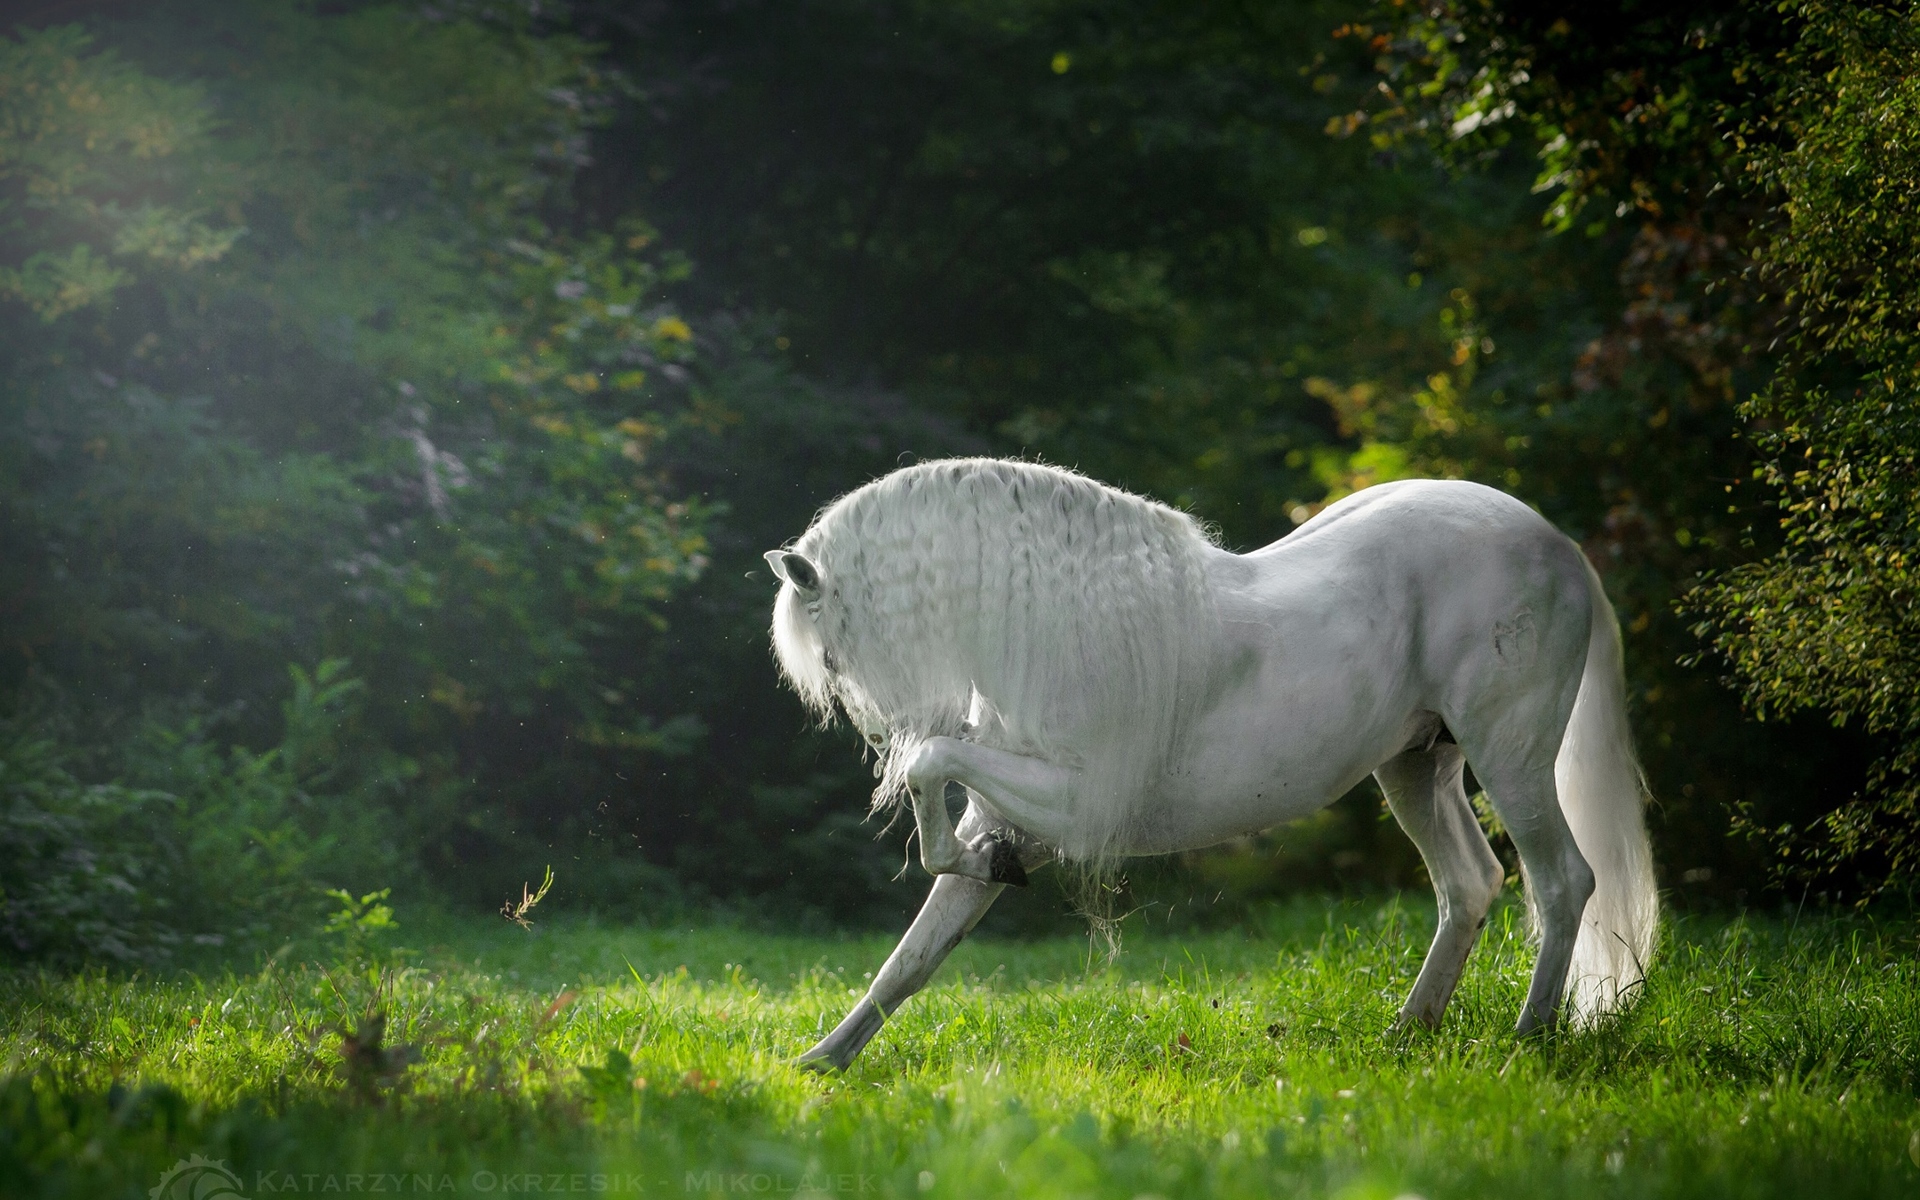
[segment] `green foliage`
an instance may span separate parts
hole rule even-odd
[[[1920,544],[1920,367],[1920,306],[1913,266],[1920,254],[1920,91],[1910,67],[1920,47],[1920,8],[1809,4],[1794,9],[1803,37],[1780,65],[1779,98],[1784,144],[1755,156],[1756,187],[1779,199],[1782,219],[1757,259],[1790,306],[1785,360],[1771,385],[1744,409],[1764,459],[1757,472],[1777,493],[1786,546],[1778,555],[1728,572],[1697,597],[1706,627],[1762,714],[1814,709],[1889,737],[1890,751],[1874,766],[1868,794],[1824,816],[1820,841],[1786,847],[1817,868],[1869,860],[1881,880],[1910,880],[1920,866],[1920,623],[1915,620],[1916,546]]]
[[[26,30],[0,48],[0,336],[11,351],[0,417],[0,575],[9,621],[0,684],[101,745],[75,748],[89,779],[139,770],[179,797],[271,775],[277,788],[352,808],[326,836],[368,852],[367,871],[406,857],[450,868],[526,818],[512,779],[577,747],[617,770],[698,740],[684,695],[642,695],[639,681],[667,599],[703,572],[714,505],[675,486],[664,454],[678,436],[724,428],[738,418],[697,385],[694,331],[668,299],[687,267],[637,221],[569,230],[569,188],[591,131],[621,88],[579,39],[378,5],[327,16],[296,5],[183,3],[144,8],[92,26]],[[296,675],[290,702],[284,663],[355,661],[351,718],[337,728],[302,730],[298,717],[346,703],[344,677]],[[176,741],[129,765],[109,746],[139,742],[151,726]],[[214,752],[214,730],[247,749]]]
[[[327,889],[324,895],[340,902],[340,907],[328,914],[322,929],[323,937],[331,939],[343,964],[357,965],[365,961],[376,944],[398,925],[392,908],[383,902],[391,896],[391,888],[356,896],[344,889]]]
[[[1450,1],[1430,5],[1374,4],[1371,24],[1345,25],[1338,33],[1367,41],[1383,78],[1379,91],[1332,127],[1346,136],[1368,126],[1370,139],[1381,150],[1401,147],[1411,134],[1457,164],[1490,161],[1510,147],[1524,149],[1539,165],[1532,189],[1553,196],[1542,220],[1553,231],[1601,234],[1623,219],[1677,226],[1707,224],[1728,209],[1751,216],[1744,197],[1723,187],[1744,160],[1751,139],[1768,137],[1773,116],[1765,102],[1776,55],[1794,42],[1797,27],[1780,6],[1748,0],[1703,0],[1681,5]]]
[[[153,847],[140,844],[138,831],[155,825],[148,812],[174,803],[170,795],[109,785],[82,786],[61,764],[58,748],[46,740],[25,738],[18,729],[6,728],[6,748],[0,756],[0,869],[7,879],[0,894],[0,932],[10,956],[49,955],[126,962],[145,958],[162,940],[158,921],[161,899],[148,876],[154,865]]]
[[[188,269],[221,259],[244,230],[205,225],[198,211],[152,203],[154,190],[166,191],[171,161],[204,144],[212,120],[198,89],[153,78],[110,52],[90,53],[90,38],[77,27],[66,26],[0,44],[0,250],[0,295],[22,303],[48,324],[76,310],[106,304],[144,268]]]
[[[1428,246],[1417,227],[1424,216],[1460,217],[1487,197],[1432,193],[1433,173],[1375,171],[1364,146],[1325,138],[1324,115],[1372,83],[1365,63],[1325,38],[1341,6],[1164,5],[1123,0],[884,7],[857,0],[801,8],[769,3],[675,5],[615,46],[651,86],[649,106],[623,121],[641,145],[640,197],[677,244],[688,247],[716,295],[740,294],[779,319],[785,359],[813,378],[855,384],[874,378],[924,410],[959,418],[1004,451],[1042,454],[1195,506],[1239,542],[1265,542],[1290,527],[1289,509],[1320,496],[1310,454],[1339,437],[1303,380],[1351,373],[1356,360],[1411,382],[1430,373],[1425,335],[1445,293],[1402,285]]]
[[[1912,5],[1707,3],[1673,8],[1460,3],[1423,10],[1380,37],[1399,104],[1371,112],[1383,145],[1410,131],[1425,133],[1458,162],[1490,151],[1518,124],[1544,164],[1536,187],[1558,193],[1548,223],[1564,231],[1595,201],[1614,201],[1613,216],[1645,222],[1637,242],[1693,260],[1687,273],[1624,271],[1645,297],[1627,304],[1628,332],[1662,331],[1665,351],[1691,369],[1695,412],[1721,427],[1705,478],[1729,494],[1725,514],[1669,460],[1660,464],[1691,518],[1674,536],[1708,550],[1686,573],[1713,572],[1706,586],[1675,596],[1669,567],[1669,598],[1732,668],[1755,715],[1775,718],[1810,710],[1884,738],[1862,794],[1783,808],[1735,796],[1745,826],[1784,853],[1781,866],[1848,871],[1874,886],[1911,877],[1920,860],[1920,789],[1915,788],[1915,646],[1908,561],[1915,534],[1913,263],[1920,241],[1912,195],[1920,179],[1911,145],[1920,117],[1908,70],[1918,42]],[[1747,446],[1725,444],[1737,418]]]
[[[1517,905],[1497,911],[1440,1034],[1394,1034],[1388,1024],[1432,932],[1431,909],[1314,901],[1269,909],[1233,933],[1179,940],[1136,936],[1116,965],[1089,960],[1084,939],[962,943],[937,985],[901,1008],[847,1075],[822,1079],[788,1061],[846,1010],[889,946],[876,940],[772,938],[723,927],[649,929],[561,922],[535,940],[496,922],[426,929],[438,951],[372,986],[297,964],[162,980],[0,973],[0,1057],[16,1066],[0,1084],[0,1169],[23,1198],[134,1193],[194,1153],[227,1162],[254,1196],[292,1176],[302,1191],[429,1176],[438,1190],[527,1190],[528,1177],[617,1181],[637,1192],[738,1191],[715,1177],[772,1192],[844,1175],[850,1182],[813,1190],[885,1196],[1490,1196],[1888,1196],[1912,1191],[1920,990],[1904,917],[1884,923],[1825,912],[1680,923],[1636,1007],[1609,1028],[1538,1043],[1511,1036],[1532,956]]]
[[[282,938],[305,935],[318,916],[318,894],[326,881],[365,882],[399,869],[405,858],[391,843],[409,824],[394,802],[403,799],[417,767],[357,734],[362,686],[337,659],[308,672],[291,668],[295,688],[282,713],[283,741],[264,751],[217,744],[202,721],[172,727],[150,719],[128,734],[109,762],[75,762],[74,738],[54,724],[0,724],[0,870],[7,878],[0,911],[8,955],[67,963],[97,959],[126,964],[157,964],[193,957],[196,946],[266,947]],[[365,907],[382,894],[364,899],[340,934],[355,945],[390,922],[391,910]],[[121,782],[88,785],[78,771],[87,767]]]
[[[1799,374],[1785,334],[1797,300],[1783,270],[1764,267],[1778,186],[1763,182],[1796,136],[1785,80],[1817,43],[1803,9],[1709,0],[1686,6],[1464,3],[1376,9],[1372,24],[1345,31],[1369,39],[1386,86],[1336,131],[1367,134],[1384,153],[1432,152],[1458,169],[1503,169],[1530,158],[1548,232],[1562,233],[1525,249],[1535,263],[1587,259],[1586,270],[1549,276],[1588,304],[1594,324],[1566,342],[1557,370],[1548,356],[1523,367],[1533,386],[1490,388],[1485,369],[1468,362],[1452,393],[1383,394],[1364,415],[1413,467],[1506,482],[1582,538],[1623,614],[1643,750],[1659,801],[1654,825],[1690,861],[1668,858],[1692,880],[1716,869],[1750,879],[1765,872],[1773,846],[1724,851],[1729,828],[1795,829],[1845,805],[1868,779],[1872,749],[1859,735],[1823,732],[1807,719],[1756,725],[1711,677],[1699,653],[1700,577],[1788,551],[1796,535],[1773,521],[1771,418],[1744,402]],[[1497,291],[1465,289],[1492,341],[1506,351]],[[1611,295],[1598,282],[1609,262],[1617,284]]]

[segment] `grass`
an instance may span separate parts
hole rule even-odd
[[[894,1197],[1466,1196],[1885,1196],[1920,1192],[1920,949],[1909,919],[1680,920],[1637,1007],[1606,1029],[1521,1044],[1510,1035],[1532,956],[1513,908],[1496,913],[1440,1034],[1393,1034],[1388,1024],[1424,953],[1432,908],[1392,898],[1373,902],[1303,901],[1265,911],[1239,931],[1176,938],[1136,933],[1115,965],[1089,959],[1085,941],[969,942],[843,1076],[821,1079],[786,1064],[850,1007],[889,943],[772,936],[727,928],[635,929],[556,919],[530,935],[506,923],[405,928],[418,950],[387,969],[278,964],[171,978],[0,973],[0,1177],[15,1196],[145,1197],[174,1162],[199,1154],[228,1164],[243,1196],[371,1193],[723,1195],[807,1192]],[[213,1200],[205,1175],[198,1191],[179,1178],[161,1200]]]

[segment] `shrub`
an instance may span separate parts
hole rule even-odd
[[[309,673],[295,666],[281,743],[264,751],[216,744],[203,717],[172,726],[153,720],[128,740],[110,781],[89,783],[81,779],[75,757],[46,732],[46,721],[0,723],[0,941],[8,955],[66,963],[88,960],[157,965],[193,944],[262,945],[316,925],[327,883],[362,883],[397,869],[403,810],[381,799],[403,798],[416,771],[412,761],[352,743],[353,712],[363,688],[336,659]]]

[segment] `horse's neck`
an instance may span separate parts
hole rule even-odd
[[[1205,571],[1208,589],[1219,617],[1224,621],[1245,617],[1245,610],[1260,603],[1259,597],[1270,590],[1277,572],[1282,569],[1280,560],[1273,554],[1276,544],[1244,555],[1221,549],[1209,549],[1205,561]]]

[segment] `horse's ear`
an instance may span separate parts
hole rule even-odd
[[[804,593],[817,595],[820,589],[819,572],[812,562],[803,555],[790,551],[777,550],[767,552],[764,557],[776,576]]]

